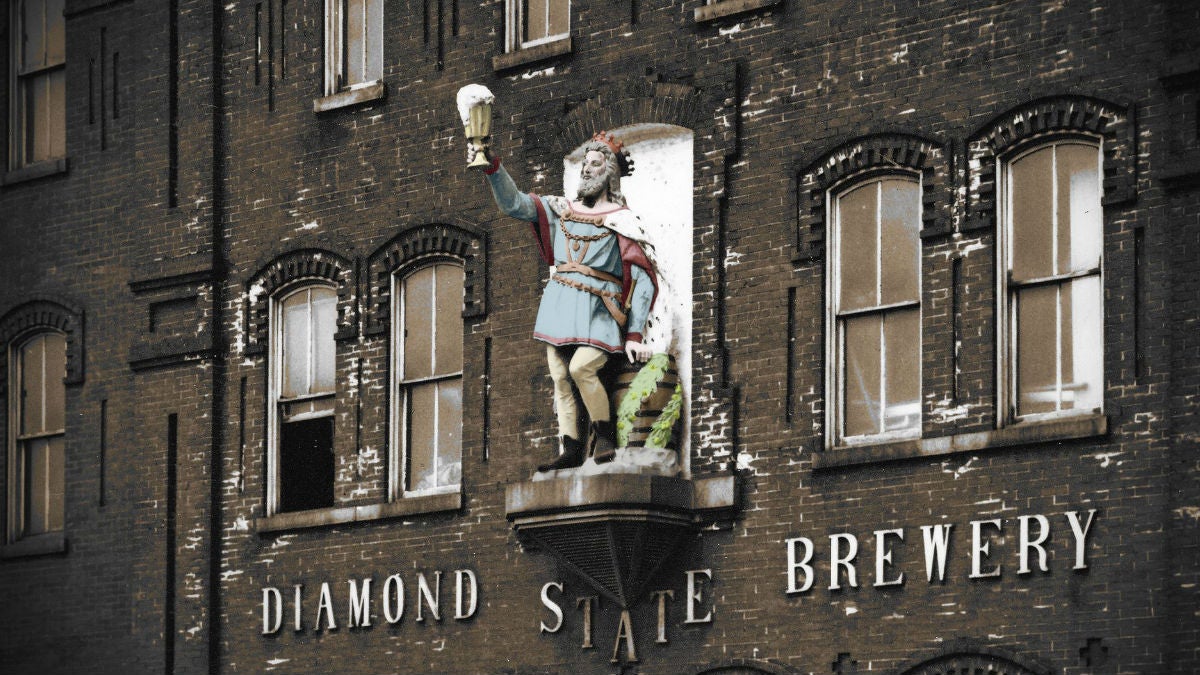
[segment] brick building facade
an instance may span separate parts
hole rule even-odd
[[[793,0],[651,2],[397,1],[12,0],[3,16],[7,165],[0,191],[0,322],[5,534],[0,561],[0,662],[5,672],[672,673],[1191,673],[1200,667],[1200,530],[1197,258],[1200,254],[1200,12],[1188,2],[807,3]],[[542,347],[529,338],[545,271],[526,225],[498,214],[482,176],[466,169],[454,93],[473,82],[495,92],[494,146],[521,189],[558,195],[561,162],[600,128],[626,134],[642,172],[689,177],[692,266],[687,428],[681,529],[641,529],[613,516],[623,506],[661,506],[660,482],[626,480],[602,518],[571,535],[587,562],[611,554],[621,582],[657,550],[663,564],[643,572],[637,594],[617,595],[525,523],[513,495],[558,446]],[[409,336],[428,330],[441,366],[410,376]],[[691,148],[692,162],[652,169],[658,141]],[[703,508],[712,485],[734,486],[719,510]],[[588,510],[575,503],[547,511],[561,522]],[[463,312],[436,299],[462,286]]]

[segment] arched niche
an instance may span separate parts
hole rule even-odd
[[[680,464],[684,477],[690,474],[690,424],[692,355],[693,229],[693,131],[685,127],[664,123],[636,123],[607,130],[628,149],[634,167],[631,175],[621,179],[621,188],[629,207],[641,220],[647,241],[654,249],[653,256],[659,268],[660,297],[655,312],[665,307],[667,319],[647,330],[647,341],[664,348],[675,356],[683,391],[684,401],[680,432]],[[564,156],[563,194],[573,198],[578,187],[585,140]]]

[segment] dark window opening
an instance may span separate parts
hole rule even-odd
[[[279,511],[286,512],[331,507],[334,503],[334,473],[333,440],[334,420],[331,416],[281,424],[280,440]]]

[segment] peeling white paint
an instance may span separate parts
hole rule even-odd
[[[319,225],[318,221],[314,220],[303,224],[299,227],[295,229],[299,230],[309,230],[316,229]]]
[[[222,572],[222,582],[227,581],[237,576],[244,574],[244,571],[240,570],[229,570]]]
[[[961,466],[955,469],[949,469],[949,462],[942,462],[942,469],[943,473],[951,473],[956,480],[970,471],[975,470],[971,465],[979,458],[976,457],[971,457]]]
[[[250,521],[244,516],[238,516],[233,525],[233,530],[241,532],[246,532],[250,531]]]
[[[1122,452],[1111,452],[1107,453],[1099,453],[1093,456],[1095,459],[1100,460],[1100,464],[1101,468],[1107,468],[1113,464],[1112,458],[1125,454]],[[1115,462],[1116,466],[1120,466],[1124,463],[1122,461]]]
[[[737,468],[740,470],[753,470],[752,466],[753,456],[749,453],[743,450],[737,454]]]
[[[1200,507],[1196,506],[1185,506],[1173,510],[1173,512],[1177,517],[1184,518],[1189,518],[1194,521],[1200,521]]]

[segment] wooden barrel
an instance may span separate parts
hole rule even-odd
[[[674,357],[666,354],[657,354],[644,364],[630,364],[627,359],[623,359],[614,386],[612,399],[614,403],[618,446],[635,448],[642,447],[662,447],[677,450],[680,408],[682,401],[679,391],[679,378]],[[660,428],[658,435],[665,442],[653,444],[651,436],[657,422]]]

